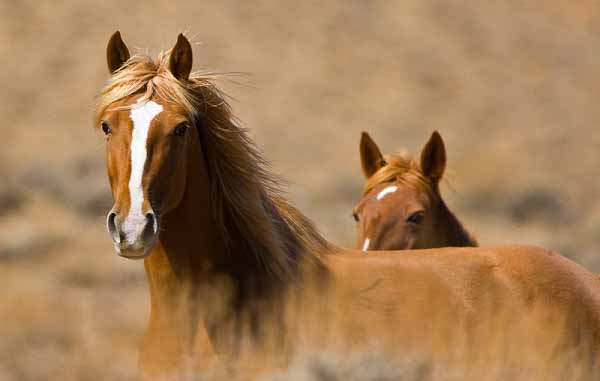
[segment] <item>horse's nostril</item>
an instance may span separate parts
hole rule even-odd
[[[121,237],[117,230],[116,222],[117,214],[114,212],[110,212],[107,218],[107,227],[108,231],[113,238],[114,238],[116,242],[120,242],[121,241]]]
[[[108,214],[107,221],[107,227],[110,233],[112,233],[117,230],[116,229],[115,218],[116,220],[116,213],[112,212]]]
[[[146,214],[147,226],[151,227],[152,229],[152,231],[155,235],[158,234],[158,223],[155,214],[152,212]]]

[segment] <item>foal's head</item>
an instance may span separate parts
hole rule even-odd
[[[169,56],[159,57],[159,63],[130,57],[129,52],[118,31],[110,39],[107,49],[108,68],[112,75],[109,84],[103,91],[100,98],[96,121],[106,137],[107,170],[114,201],[114,205],[107,217],[107,227],[119,255],[129,258],[143,258],[149,254],[157,241],[160,228],[161,216],[177,207],[183,198],[186,185],[186,167],[190,158],[196,156],[198,139],[196,128],[189,128],[195,124],[195,115],[174,98],[184,93],[183,89],[189,77],[192,65],[191,47],[187,39],[181,34]]]
[[[367,133],[363,132],[360,144],[360,150],[362,169],[367,181],[364,187],[363,196],[352,212],[357,224],[358,245],[363,251],[372,250],[392,250],[415,249],[448,246],[470,246],[471,239],[444,203],[439,192],[439,184],[444,172],[446,161],[444,142],[438,132],[433,133],[423,149],[419,162],[403,155],[390,155],[385,159],[376,144]]]

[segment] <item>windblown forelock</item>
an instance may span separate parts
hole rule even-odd
[[[169,69],[169,63],[170,51],[160,53],[155,61],[150,56],[140,55],[132,56],[123,66],[110,77],[107,84],[99,94],[94,115],[94,125],[98,126],[105,111],[114,103],[137,94],[142,94],[141,101],[157,97],[163,101],[181,106],[188,114],[191,120],[195,121],[202,110],[198,110],[197,105],[206,105],[207,99],[195,99],[204,93],[198,89],[207,86],[214,91],[218,91],[211,81],[220,76],[219,74],[194,72],[190,75],[190,79],[186,81],[180,81],[175,78]]]

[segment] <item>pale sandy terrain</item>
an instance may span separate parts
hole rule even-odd
[[[220,83],[233,98],[232,105],[278,173],[290,181],[289,196],[301,210],[313,219],[329,239],[343,246],[354,246],[354,229],[351,210],[360,195],[362,183],[358,154],[359,131],[368,130],[386,152],[405,148],[416,154],[434,128],[442,133],[448,149],[448,183],[442,188],[448,203],[483,245],[532,242],[555,250],[600,273],[600,4],[594,1],[448,1],[436,0],[319,2],[83,1],[42,2],[0,0],[0,143],[0,312],[0,380],[67,380],[132,379],[135,371],[136,342],[146,320],[148,305],[142,264],[116,258],[104,228],[104,216],[111,204],[104,168],[104,140],[90,125],[94,96],[107,76],[104,54],[108,36],[119,28],[129,46],[153,53],[170,47],[180,31],[194,37],[195,68],[246,73]]]

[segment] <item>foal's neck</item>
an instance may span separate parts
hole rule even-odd
[[[438,205],[438,217],[439,223],[438,227],[443,233],[445,242],[444,246],[461,247],[469,246],[472,247],[478,246],[476,241],[467,231],[458,219],[453,212],[451,212],[438,192],[438,197],[439,201]]]

